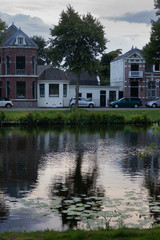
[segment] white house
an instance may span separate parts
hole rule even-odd
[[[40,75],[38,79],[38,107],[69,107],[69,100],[73,97],[75,97],[75,93],[77,77],[75,74],[68,72],[64,72],[59,69],[50,67],[45,69]],[[90,75],[90,74],[84,71],[80,76],[79,92],[79,96],[92,99],[95,103],[95,107],[107,107],[109,101],[112,101],[118,98],[119,91],[119,87],[115,86],[100,86],[100,82],[98,77],[94,75]]]

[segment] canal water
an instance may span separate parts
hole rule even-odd
[[[0,130],[0,232],[11,231],[32,231],[49,229],[58,230],[65,230],[69,228],[93,229],[102,228],[118,228],[123,226],[144,228],[158,225],[160,221],[160,157],[157,148],[159,145],[160,135],[153,135],[153,128],[133,127],[129,126],[107,127],[106,126],[89,128],[63,127],[52,129],[4,128]],[[146,153],[147,157],[140,158],[139,153]]]

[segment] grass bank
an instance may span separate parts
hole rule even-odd
[[[9,124],[32,125],[46,125],[53,126],[58,124],[69,125],[92,125],[103,124],[107,125],[112,124],[147,124],[156,122],[160,122],[160,110],[116,110],[101,111],[80,109],[76,110],[50,110],[24,111],[0,111],[0,124]]]
[[[70,230],[62,232],[47,231],[41,232],[37,232],[25,233],[27,232],[21,233],[4,233],[0,234],[0,240],[25,240],[23,239],[30,240],[114,240],[159,240],[160,238],[160,230],[158,229],[137,230],[131,229],[124,229],[120,230],[112,230],[90,231]]]

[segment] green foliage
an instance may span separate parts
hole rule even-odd
[[[15,240],[21,240],[25,239],[36,240],[34,239],[43,240],[82,240],[80,239],[87,240],[116,240],[114,239],[121,240],[159,240],[159,236],[160,232],[159,229],[142,229],[144,230],[138,229],[121,229],[115,230],[111,229],[113,230],[107,230],[89,231],[77,230],[57,231],[50,230],[35,232],[13,232],[1,233],[1,237],[2,239]]]
[[[158,20],[157,21],[153,21],[152,19],[152,25],[150,39],[149,43],[143,48],[142,53],[143,57],[144,57],[146,62],[150,64],[153,64],[158,63],[159,65],[160,59],[160,48],[159,50],[160,42],[160,17],[159,19],[160,11],[160,0],[155,0],[154,3],[155,7],[157,10],[156,15],[158,16]]]
[[[61,124],[66,125],[94,125],[98,124],[105,125],[116,124],[114,125],[123,124],[136,124],[148,126],[151,123],[158,122],[160,121],[159,116],[159,110],[144,110],[140,111],[138,110],[131,110],[127,111],[125,110],[114,110],[104,111],[99,110],[97,111],[95,110],[73,109],[70,110],[64,110],[59,111],[53,110],[54,111],[49,110],[45,110],[41,111],[42,110],[32,111],[4,111],[6,110],[0,112],[0,122],[2,118],[5,125],[5,121],[6,123],[26,125],[38,125],[49,126]],[[156,127],[154,128],[159,130]],[[158,125],[153,125],[156,126]]]
[[[159,63],[160,55],[159,47],[160,45],[160,19],[156,20],[158,21],[152,21],[152,27],[150,39],[149,43],[143,48],[142,53],[143,57],[145,58],[146,62],[150,64]]]
[[[4,111],[0,111],[0,122],[4,121],[5,119],[5,112]]]
[[[60,19],[58,25],[51,29],[51,34],[52,38],[50,41],[50,47],[52,54],[52,59],[57,65],[61,65],[65,68],[69,68],[71,72],[72,72],[79,76],[83,69],[90,72],[95,72],[97,64],[98,63],[96,59],[100,53],[101,55],[105,49],[106,40],[104,36],[104,32],[103,27],[97,19],[93,18],[93,16],[89,13],[85,16],[86,15],[81,16],[69,5],[66,12],[64,11],[61,12]]]
[[[37,56],[37,64],[40,65],[50,64],[51,61],[49,57],[49,51],[47,45],[47,43],[43,37],[41,36],[34,35],[31,39],[36,43],[38,47]]]
[[[4,39],[6,34],[7,24],[3,21],[0,19],[0,46],[2,44],[3,40]]]
[[[99,21],[95,18],[89,13],[85,15],[80,15],[69,5],[66,12],[64,11],[61,12],[59,23],[51,29],[51,33],[52,39],[50,39],[50,54],[52,61],[55,65],[63,67],[65,69],[69,69],[70,72],[74,73],[78,77],[76,85],[76,108],[78,108],[79,84],[80,75],[82,71],[88,71],[86,72],[97,74],[99,67],[99,62],[98,57],[103,53],[106,48],[106,44],[107,40],[104,36],[104,28]]]
[[[100,72],[101,76],[101,85],[105,85],[108,80],[109,82],[110,78],[110,62],[121,54],[122,54],[122,53],[121,49],[117,49],[117,50],[109,52],[110,53],[106,53],[102,55],[101,62],[100,61],[101,68]]]
[[[135,115],[134,114],[131,118],[130,123],[137,125],[135,124],[147,124],[145,125],[150,124],[152,123],[150,122],[152,122],[150,117],[149,117],[145,114],[139,115],[141,114],[137,115],[139,114]]]

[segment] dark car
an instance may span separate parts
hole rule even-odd
[[[140,98],[138,97],[126,97],[119,99],[119,100],[111,102],[110,105],[112,107],[118,108],[119,107],[128,107],[128,108],[130,107],[139,108],[137,107],[142,106],[142,102]]]

